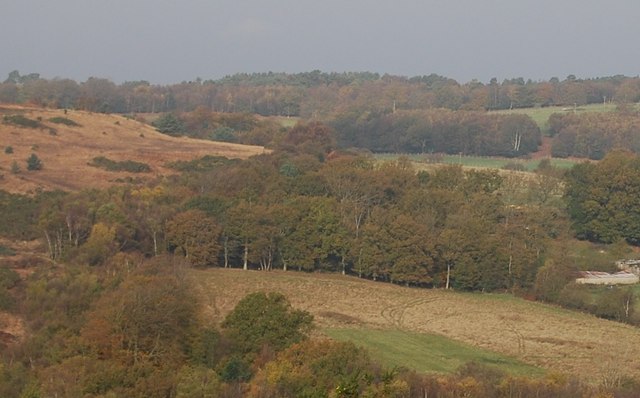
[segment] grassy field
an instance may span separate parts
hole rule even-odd
[[[532,118],[538,125],[543,132],[543,133],[548,131],[548,120],[551,115],[555,113],[559,113],[563,114],[570,113],[578,113],[576,114],[591,112],[607,112],[616,111],[617,105],[613,103],[609,103],[607,104],[592,104],[573,107],[542,107],[526,108],[507,110],[492,111],[489,113],[504,114],[525,114]]]
[[[434,335],[443,336],[475,349],[490,351],[532,366],[598,381],[603,373],[614,371],[622,375],[640,377],[640,344],[640,329],[557,307],[524,300],[505,294],[456,293],[451,291],[409,288],[334,274],[314,274],[276,271],[268,272],[216,269],[190,270],[190,276],[205,305],[203,316],[215,323],[220,322],[242,297],[249,293],[259,291],[279,291],[286,295],[294,307],[306,310],[313,314],[319,330],[327,330],[335,335],[337,329],[360,330],[367,336],[372,329],[391,333],[385,337],[376,337],[375,332],[369,337],[374,345],[376,339],[391,340],[394,333],[405,332],[417,336],[399,340],[394,352],[386,353],[383,344],[376,355],[392,357],[397,362],[410,363],[415,360],[405,354],[429,337],[416,337]],[[464,362],[467,357],[461,356],[457,361]]]
[[[268,118],[275,121],[283,127],[289,128],[294,126],[299,122],[300,118],[298,117],[275,116],[274,116]]]
[[[172,137],[158,132],[151,126],[121,116],[84,112],[24,107],[4,104],[0,109],[0,115],[23,115],[27,120],[38,121],[42,127],[30,128],[12,123],[0,118],[0,189],[20,193],[33,192],[39,189],[49,190],[58,189],[73,191],[90,187],[105,188],[128,178],[139,178],[141,176],[125,172],[112,172],[89,166],[92,159],[107,154],[110,159],[120,162],[134,161],[148,164],[152,170],[142,178],[154,178],[175,172],[165,166],[168,161],[189,160],[207,155],[214,155],[232,158],[246,158],[266,151],[263,147],[199,140],[182,137]],[[26,160],[33,152],[43,161],[44,168],[36,172],[27,172]],[[72,121],[75,125],[49,122],[57,117]],[[22,170],[16,174],[11,171],[14,161]],[[5,153],[7,146],[12,147],[12,153]]]
[[[440,335],[424,333],[418,333],[396,330],[379,330],[363,328],[359,329],[325,329],[324,333],[333,339],[352,342],[368,350],[375,359],[387,367],[406,367],[421,372],[452,373],[465,364],[471,362],[492,367],[511,375],[541,376],[545,373],[543,369],[526,364],[516,359],[475,347],[471,345],[458,342]]]

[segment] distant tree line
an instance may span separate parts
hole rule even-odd
[[[640,78],[634,77],[616,76],[591,79],[579,79],[571,75],[562,80],[553,77],[547,81],[533,81],[520,78],[506,79],[499,83],[495,78],[488,83],[473,81],[463,84],[449,78],[433,74],[425,76],[405,77],[364,72],[358,73],[325,73],[318,71],[296,74],[274,73],[239,74],[216,80],[197,80],[168,85],[154,85],[144,81],[134,81],[116,84],[107,79],[91,77],[83,83],[67,79],[42,79],[38,73],[23,75],[14,70],[0,86],[0,102],[15,103],[28,103],[57,108],[72,108],[96,112],[132,113],[187,112],[201,107],[218,112],[244,112],[267,115],[314,117],[324,117],[350,109],[373,110],[445,108],[455,110],[490,110],[559,105],[570,106],[607,102],[634,103],[640,101]]]

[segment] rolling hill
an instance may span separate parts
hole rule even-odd
[[[449,291],[408,288],[333,274],[312,274],[276,271],[272,272],[211,269],[191,271],[191,275],[206,306],[206,316],[219,321],[247,294],[256,291],[279,291],[286,295],[294,307],[306,310],[313,314],[319,329],[328,331],[330,335],[347,334],[354,335],[353,330],[376,331],[409,332],[407,341],[417,341],[410,334],[417,333],[443,336],[484,350],[488,350],[555,372],[575,375],[590,382],[601,383],[605,377],[640,376],[640,348],[636,343],[640,338],[640,329],[628,325],[600,319],[593,316],[524,300],[505,294],[458,293]],[[336,329],[344,329],[346,333],[336,333]],[[376,345],[371,345],[372,350],[375,357]],[[416,359],[407,358],[406,364]]]
[[[0,180],[0,189],[15,193],[29,193],[39,189],[50,190],[59,189],[73,191],[89,187],[103,188],[131,178],[144,180],[174,173],[165,163],[180,160],[189,160],[207,155],[244,159],[266,151],[263,147],[216,142],[163,135],[147,124],[120,116],[78,111],[68,111],[7,105],[0,105]],[[114,172],[89,165],[95,157],[103,156],[118,162],[133,161],[147,164],[152,171],[143,173]],[[36,154],[43,164],[42,171],[27,171],[26,159],[32,154]],[[17,115],[37,126],[29,127],[10,121]],[[11,172],[14,160],[20,168],[20,173]]]

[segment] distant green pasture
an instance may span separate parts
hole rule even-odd
[[[282,127],[289,128],[294,126],[299,122],[300,118],[298,117],[297,117],[276,116],[270,118],[275,121],[281,125]]]
[[[487,350],[471,346],[439,335],[422,333],[408,332],[397,330],[364,329],[328,329],[323,331],[331,338],[342,341],[350,341],[368,350],[372,357],[388,367],[406,367],[420,372],[435,373],[453,373],[464,364],[472,362],[493,367],[512,375],[543,376],[544,370],[540,368],[526,364],[516,359]]]
[[[565,114],[570,113],[604,112],[616,111],[617,104],[613,103],[608,103],[606,104],[593,104],[577,106],[559,106],[545,107],[519,108],[507,110],[490,111],[490,113],[501,114],[525,114],[532,118],[538,125],[541,130],[546,133],[548,130],[548,120],[551,115],[555,113]]]

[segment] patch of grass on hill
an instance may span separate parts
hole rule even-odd
[[[30,128],[44,128],[45,126],[38,120],[29,119],[23,115],[19,114],[12,115],[3,115],[3,122],[7,124],[11,124],[16,126]]]
[[[458,342],[439,335],[390,330],[358,329],[328,329],[323,331],[331,338],[342,341],[350,341],[368,350],[372,356],[388,367],[401,366],[413,369],[419,372],[452,373],[466,363],[473,362],[495,368],[512,375],[540,376],[544,375],[544,370],[540,368],[520,362],[516,359]]]
[[[183,172],[191,171],[192,172],[203,172],[210,171],[222,165],[230,164],[235,161],[221,156],[216,156],[206,155],[201,158],[188,161],[177,161],[168,163],[166,166],[175,170]]]
[[[68,126],[72,126],[74,127],[79,126],[81,125],[72,120],[65,117],[54,117],[47,120],[51,121],[50,122],[58,124],[62,124]]]
[[[125,161],[115,161],[102,156],[99,157],[95,157],[90,164],[92,166],[102,168],[109,171],[118,172],[124,171],[128,172],[137,173],[149,172],[152,170],[148,164],[129,160]]]

